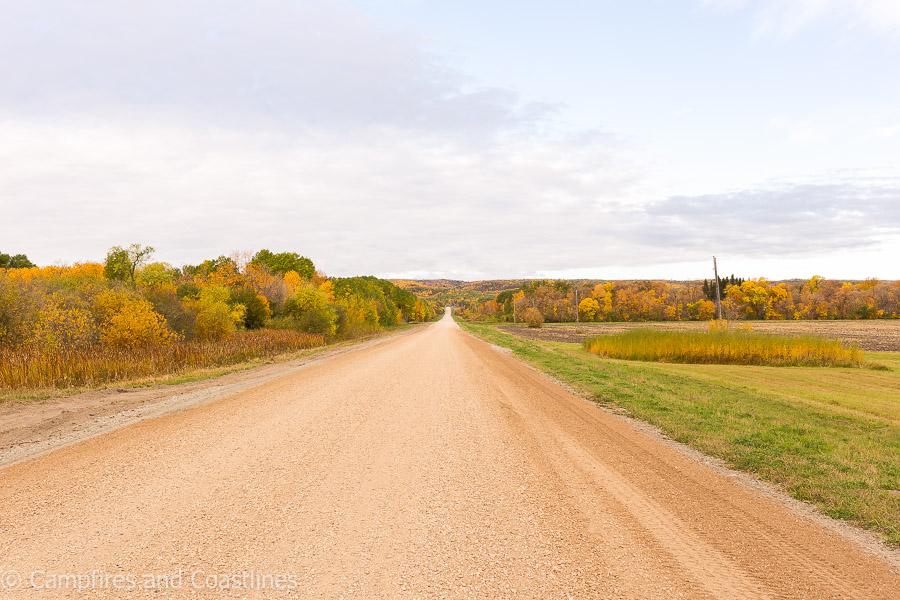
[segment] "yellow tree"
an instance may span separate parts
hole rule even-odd
[[[595,321],[601,308],[595,298],[587,297],[579,302],[579,310],[580,316],[583,321]]]

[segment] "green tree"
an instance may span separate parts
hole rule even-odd
[[[29,260],[25,254],[10,255],[5,253],[0,253],[0,268],[12,269],[23,268],[31,268],[36,266]]]
[[[126,282],[130,281],[132,287],[136,287],[135,274],[149,259],[155,251],[153,247],[136,244],[132,244],[127,248],[115,246],[108,251],[104,268],[104,276],[108,279]]]
[[[233,260],[229,257],[221,255],[214,259],[209,259],[204,261],[198,265],[185,265],[183,270],[186,275],[209,275],[217,271],[223,267],[228,266],[234,267],[236,266]]]
[[[313,262],[308,258],[292,252],[274,253],[267,249],[263,249],[256,253],[251,260],[251,264],[260,264],[265,265],[272,273],[284,274],[290,271],[295,271],[302,277],[308,280],[313,278],[315,274],[315,268]]]
[[[137,273],[137,280],[140,285],[145,288],[154,288],[173,283],[177,272],[165,263],[153,263],[147,265]]]

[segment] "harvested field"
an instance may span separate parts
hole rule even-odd
[[[861,349],[871,351],[900,351],[900,320],[871,320],[867,321],[750,321],[754,332],[790,335],[811,335],[835,338],[847,343],[857,344]],[[577,325],[573,323],[546,324],[540,329],[528,328],[523,325],[502,325],[499,329],[524,338],[548,341],[581,343],[588,337],[596,335],[613,334],[640,328],[691,331],[707,331],[708,322],[631,322],[625,323],[584,323]],[[740,321],[741,325],[747,321]]]

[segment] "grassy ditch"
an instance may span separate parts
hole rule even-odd
[[[774,483],[794,497],[814,504],[826,515],[849,520],[882,534],[890,544],[900,544],[900,354],[877,353],[886,370],[802,367],[780,368],[765,366],[703,364],[673,364],[606,359],[585,351],[580,344],[523,339],[485,324],[461,323],[465,328],[492,343],[511,349],[516,356],[561,380],[595,401],[623,408],[632,416],[657,426],[671,438],[726,461],[729,465]]]

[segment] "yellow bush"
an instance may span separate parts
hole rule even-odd
[[[80,307],[64,307],[51,301],[35,314],[32,324],[30,334],[26,341],[27,346],[42,348],[54,348],[77,347],[89,345],[93,342],[95,331],[93,315],[87,309]]]
[[[178,336],[169,329],[164,318],[153,310],[152,306],[146,299],[118,290],[108,290],[98,295],[95,307],[95,312],[101,330],[100,337],[101,341],[112,346],[130,348],[152,345],[165,345],[177,340]]]
[[[194,328],[195,337],[202,340],[220,340],[228,338],[238,327],[243,321],[246,309],[243,304],[229,305],[228,301],[230,293],[227,288],[220,286],[211,286],[201,290],[193,304],[196,314],[196,322]]]

